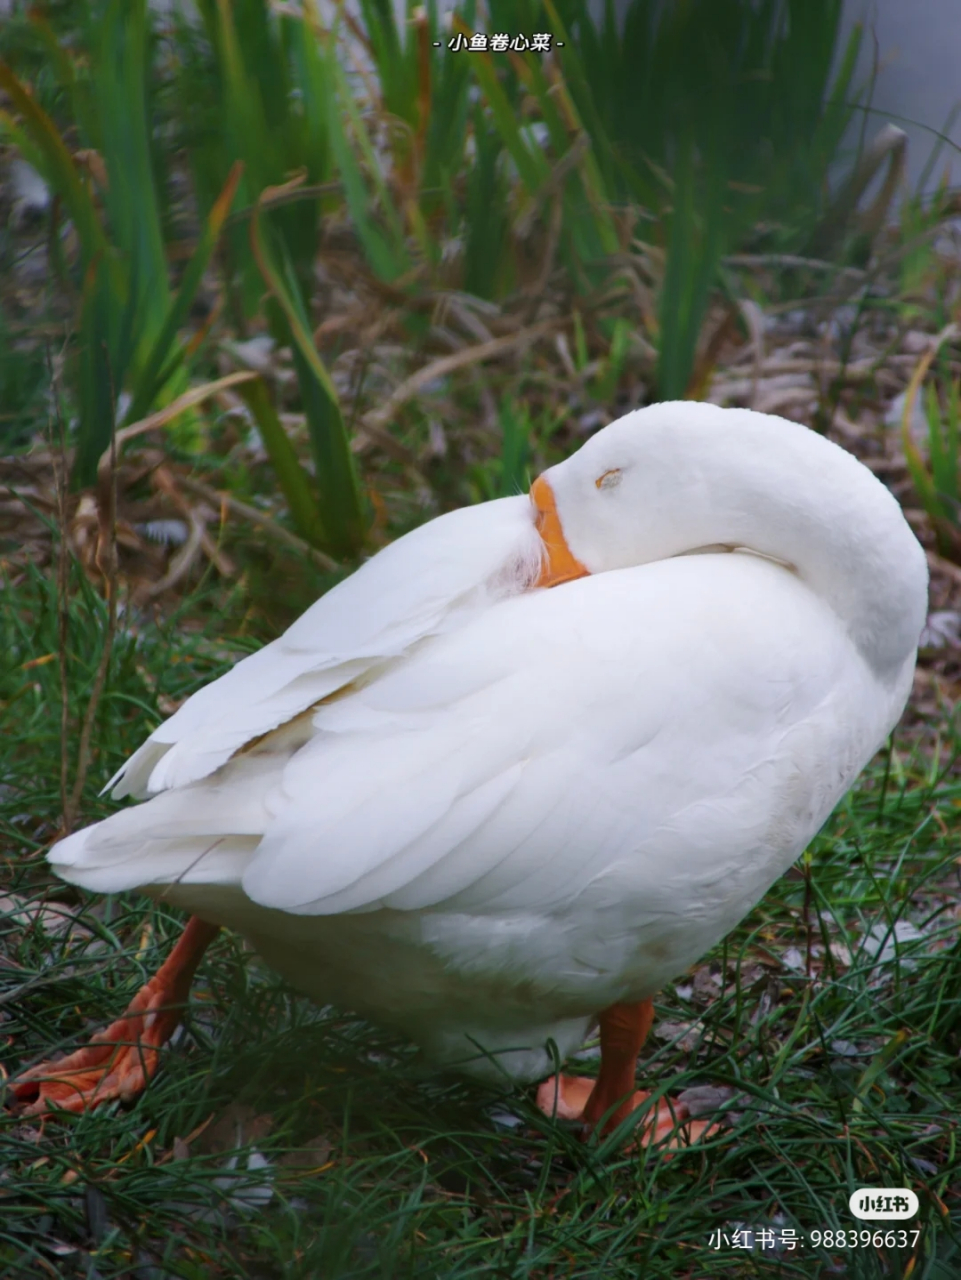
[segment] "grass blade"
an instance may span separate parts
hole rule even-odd
[[[139,317],[139,337],[130,361],[135,376],[144,366],[152,342],[163,325],[170,303],[168,268],[163,235],[160,194],[157,182],[149,101],[151,66],[151,36],[146,0],[111,0],[102,17],[92,51],[91,76],[97,120],[102,138],[103,158],[108,180],[103,195],[112,238],[128,265],[128,286]]]
[[[336,389],[324,364],[314,346],[298,285],[288,260],[279,270],[267,241],[262,221],[263,209],[273,196],[281,196],[300,185],[300,177],[281,187],[267,189],[258,201],[251,223],[251,242],[255,258],[265,281],[279,307],[290,336],[313,450],[317,466],[317,483],[323,510],[327,546],[336,555],[351,554],[361,546],[367,533],[359,482]]]
[[[152,346],[136,388],[126,420],[134,421],[143,416],[159,392],[170,371],[170,354],[180,329],[185,322],[236,195],[243,168],[242,162],[236,162],[231,170],[226,184],[206,220],[200,239],[184,273],[180,286],[170,305],[166,319]]]
[[[23,130],[35,149],[35,154],[42,162],[41,172],[46,181],[61,197],[76,227],[81,242],[85,263],[107,249],[106,237],[93,200],[52,119],[38,104],[7,65],[0,61],[0,87],[6,92],[23,121]]]
[[[328,64],[332,71],[335,88],[329,98],[329,137],[344,188],[351,217],[368,259],[375,271],[386,282],[392,282],[410,270],[412,265],[405,243],[403,224],[381,169],[381,163],[374,148],[343,69],[336,58],[330,58]],[[372,202],[351,145],[351,137],[372,180],[376,194],[376,204],[380,207],[387,225],[387,235],[369,214]],[[348,135],[345,120],[351,128]]]
[[[262,379],[255,379],[240,387],[240,393],[254,418],[287,505],[297,533],[313,547],[329,545],[330,539],[314,498],[312,479],[301,464],[271,401],[267,388]]]
[[[549,167],[541,152],[529,146],[522,131],[517,115],[510,103],[496,72],[490,55],[485,52],[471,55],[477,60],[473,62],[474,71],[495,124],[506,148],[514,162],[522,182],[530,195],[537,195],[549,176]],[[469,37],[470,33],[459,15],[454,14],[453,29]]]

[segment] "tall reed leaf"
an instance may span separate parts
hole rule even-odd
[[[293,353],[316,469],[317,487],[321,505],[321,520],[327,548],[337,555],[355,554],[364,541],[367,527],[359,481],[336,389],[324,364],[316,350],[296,274],[279,237],[271,236],[264,222],[263,211],[273,197],[282,196],[299,185],[299,179],[282,187],[265,190],[257,204],[251,223],[251,242],[258,267],[281,313]]]
[[[262,380],[258,379],[240,387],[240,393],[255,421],[296,530],[311,545],[319,547],[329,544],[330,540],[325,524],[316,504],[312,479],[299,460]]]
[[[151,39],[146,0],[110,0],[97,26],[98,34],[91,87],[107,181],[102,195],[113,241],[122,253],[128,269],[128,288],[135,292],[134,306],[141,315],[141,340],[133,356],[135,372],[141,371],[170,307],[170,292],[152,143],[153,125],[149,101]]]
[[[189,261],[176,294],[171,301],[162,327],[149,351],[124,420],[132,423],[143,416],[161,388],[187,354],[187,348],[178,342],[178,333],[186,321],[191,306],[219,239],[223,226],[232,206],[242,174],[242,165],[238,162],[232,167],[225,186],[206,219],[197,245]]]
[[[337,57],[329,61],[335,88],[329,99],[329,125],[331,146],[336,159],[351,218],[369,263],[380,278],[389,284],[411,269],[412,263],[406,245],[402,215],[394,200],[384,169],[357,104],[354,92]]]
[[[22,122],[19,127],[11,114],[0,109],[0,123],[13,143],[19,146],[26,159],[36,167],[52,189],[59,194],[77,230],[85,266],[96,254],[106,252],[107,242],[89,186],[84,181],[54,122],[6,64],[0,62],[0,87],[6,92]]]

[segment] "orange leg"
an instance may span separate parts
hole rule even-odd
[[[93,1038],[87,1046],[56,1062],[44,1062],[25,1073],[10,1086],[18,1101],[28,1103],[21,1114],[41,1115],[51,1106],[78,1114],[117,1097],[127,1101],[143,1090],[157,1070],[160,1048],[179,1024],[194,974],[206,950],[220,928],[192,917],[166,962],[134,998],[123,1016]]]
[[[653,1000],[632,1004],[615,1004],[600,1015],[601,1060],[598,1077],[584,1107],[583,1120],[594,1128],[612,1108],[616,1108],[605,1123],[607,1132],[617,1126],[638,1104],[634,1100],[637,1057],[654,1022]]]
[[[634,1089],[637,1056],[652,1026],[654,1015],[652,999],[639,1002],[615,1004],[600,1014],[601,1061],[597,1080],[567,1075],[553,1076],[538,1087],[537,1104],[544,1113],[571,1120],[583,1120],[587,1135],[603,1121],[603,1134],[611,1131],[650,1096],[648,1092]],[[670,1137],[669,1147],[687,1146],[712,1126],[707,1122],[690,1120],[685,1104],[672,1103],[665,1099],[658,1102],[639,1136],[642,1144],[658,1143]]]

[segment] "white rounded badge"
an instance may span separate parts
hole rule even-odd
[[[862,1220],[876,1220],[909,1219],[917,1214],[919,1207],[918,1196],[909,1188],[860,1188],[849,1197],[849,1208],[855,1217]]]

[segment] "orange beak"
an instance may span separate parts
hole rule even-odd
[[[540,588],[553,587],[578,578],[589,575],[589,570],[575,558],[566,541],[557,510],[554,492],[546,479],[541,475],[533,483],[530,490],[530,497],[536,512],[536,527],[545,547],[547,555],[539,577],[534,585]]]

